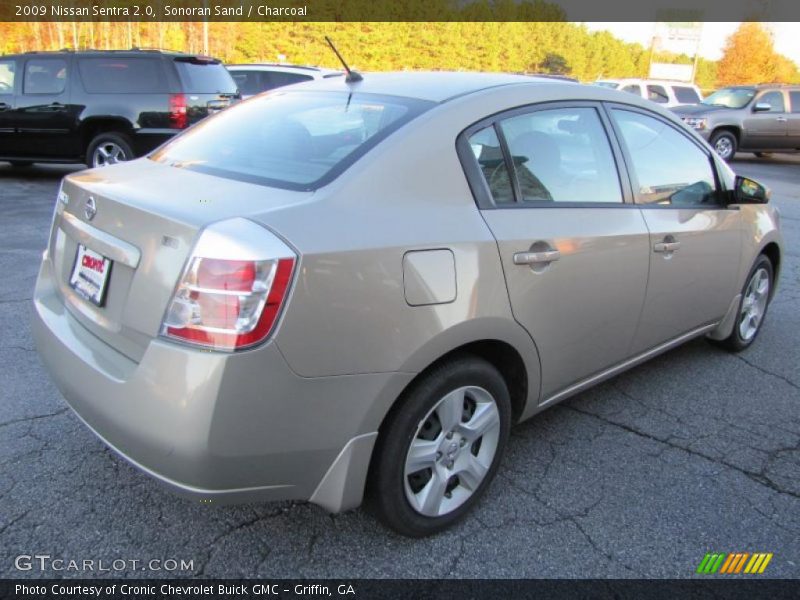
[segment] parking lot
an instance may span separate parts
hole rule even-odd
[[[459,527],[433,538],[413,541],[388,532],[363,510],[332,516],[312,505],[297,503],[212,507],[176,498],[110,452],[73,415],[43,369],[32,344],[29,325],[30,296],[47,233],[59,178],[75,167],[46,166],[18,169],[0,163],[0,513],[0,577],[92,576],[340,577],[690,577],[706,552],[773,552],[767,575],[800,578],[800,258],[800,157],[778,156],[762,160],[744,154],[732,167],[770,186],[781,213],[787,248],[779,288],[758,341],[741,355],[731,355],[699,339],[567,401],[514,429],[499,475],[476,511]],[[14,557],[38,553],[66,560],[192,560],[194,569],[155,573],[140,569],[95,573],[16,570]]]

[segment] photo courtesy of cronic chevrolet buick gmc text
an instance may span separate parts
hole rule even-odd
[[[753,152],[760,157],[772,152],[800,152],[800,86],[766,84],[754,86],[740,86],[721,89],[707,97],[698,105],[677,107],[673,109],[678,116],[711,144],[719,156],[726,160],[732,159],[737,151]]]
[[[190,125],[223,108],[239,97],[236,85],[220,62],[213,58],[163,51],[134,49],[125,51],[85,51],[35,52],[10,56],[0,56],[0,161],[6,160],[17,166],[26,166],[36,162],[83,162],[92,167],[106,166],[145,154]]]
[[[75,413],[113,450],[172,489],[203,501],[304,499],[335,512],[357,507],[364,497],[383,522],[409,536],[427,535],[453,524],[475,504],[497,471],[511,425],[674,346],[702,335],[735,352],[756,340],[776,285],[783,250],[778,215],[759,183],[736,176],[706,143],[664,108],[630,94],[592,86],[503,74],[406,72],[318,80],[258,95],[202,122],[144,159],[69,175],[62,181],[34,295],[33,332],[43,362]]]

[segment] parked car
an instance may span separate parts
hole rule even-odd
[[[662,352],[703,334],[734,351],[749,347],[758,336],[781,267],[782,243],[778,216],[761,185],[735,175],[707,144],[670,112],[633,95],[596,87],[502,74],[410,73],[369,74],[356,84],[335,77],[266,93],[218,114],[139,161],[69,175],[62,181],[34,295],[34,335],[41,358],[71,407],[107,445],[173,490],[205,502],[304,499],[335,512],[357,507],[365,493],[383,522],[409,536],[427,535],[449,527],[473,507],[495,474],[513,424]]]
[[[719,155],[726,160],[732,159],[737,151],[753,152],[761,158],[770,152],[800,152],[800,85],[765,84],[750,86],[734,86],[721,89],[708,96],[700,105],[675,108],[675,113],[709,142]]]
[[[36,52],[0,57],[0,161],[6,160],[17,166],[25,166],[37,162],[83,162],[92,167],[105,166],[143,155],[190,125],[227,106],[239,96],[235,83],[219,61],[209,57],[160,51],[135,49],[126,51]]]
[[[596,81],[595,85],[631,93],[668,107],[689,104],[698,104],[703,98],[701,91],[696,85],[688,83],[663,80],[633,79],[628,77],[627,79],[604,79]]]
[[[345,76],[342,71],[317,67],[280,64],[258,63],[260,64],[246,64],[226,65],[244,98],[280,87],[318,79],[332,78]]]

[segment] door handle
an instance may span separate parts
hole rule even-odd
[[[777,117],[776,120],[778,122],[787,122],[787,118],[785,117]]]
[[[670,253],[675,251],[680,248],[680,242],[676,241],[666,241],[656,243],[653,248],[654,252],[663,253]]]
[[[515,265],[523,265],[546,264],[550,263],[559,259],[561,255],[559,250],[545,250],[547,251],[530,252],[518,252],[513,255],[513,261]]]

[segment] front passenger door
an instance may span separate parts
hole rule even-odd
[[[618,134],[624,144],[636,201],[640,207],[650,233],[650,271],[644,308],[632,349],[634,353],[640,353],[697,328],[715,322],[724,316],[736,294],[742,231],[740,210],[717,203],[721,196],[712,157],[707,149],[661,117],[643,110],[618,107],[611,110]]]
[[[743,119],[742,141],[741,145],[742,149],[783,149],[788,147],[788,121],[786,110],[784,94],[781,90],[770,90],[757,97],[751,105],[751,112]],[[768,105],[770,110],[756,112],[755,108],[759,104]]]

